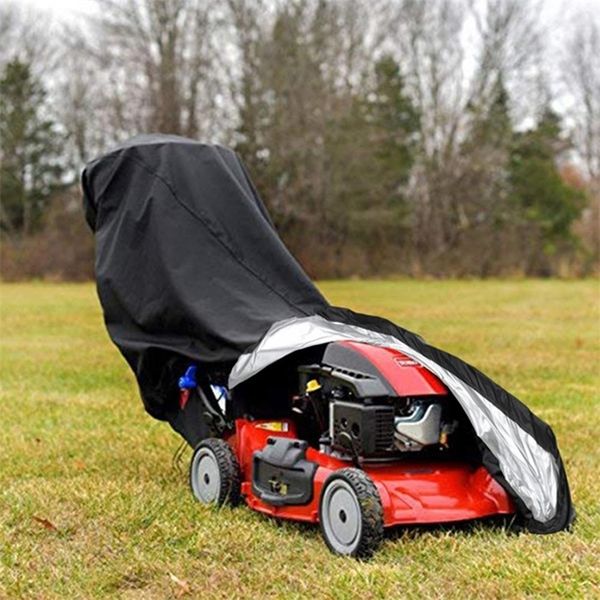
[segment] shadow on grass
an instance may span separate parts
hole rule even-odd
[[[385,540],[393,541],[404,540],[417,540],[425,535],[432,535],[436,537],[446,537],[449,533],[469,536],[475,535],[484,531],[490,534],[499,534],[515,536],[524,530],[516,523],[514,515],[501,515],[465,521],[419,525],[399,525],[391,527],[385,529]],[[267,514],[257,513],[257,517],[264,522],[302,535],[308,538],[313,539],[320,536],[320,528],[317,524],[278,518]],[[242,505],[240,509],[256,512],[249,508]]]
[[[445,536],[449,533],[454,533],[467,535],[474,535],[484,530],[490,533],[509,535],[517,535],[522,531],[515,523],[515,517],[512,515],[502,515],[482,518],[474,520],[463,521],[448,523],[440,523],[420,525],[400,525],[385,529],[385,537],[389,540],[396,540],[401,539],[416,540],[424,535]]]

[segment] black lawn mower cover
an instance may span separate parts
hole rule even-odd
[[[549,533],[569,528],[575,517],[565,472],[553,431],[520,401],[476,369],[454,356],[427,344],[422,338],[384,319],[330,306],[283,244],[239,157],[232,150],[175,136],[151,135],[135,137],[87,165],[82,175],[85,217],[96,238],[96,266],[97,288],[108,332],[135,374],[146,409],[154,418],[166,420],[189,441],[179,408],[177,380],[192,360],[233,389],[274,363],[299,350],[346,338],[396,348],[431,370],[446,384],[466,413],[479,439],[474,453],[514,499],[522,523],[530,532]]]

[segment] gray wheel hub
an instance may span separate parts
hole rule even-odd
[[[219,468],[217,460],[213,452],[207,448],[202,448],[194,455],[191,472],[191,483],[194,494],[199,501],[206,504],[217,502],[219,496],[221,484],[221,480]]]
[[[359,503],[355,493],[351,486],[345,480],[337,479],[330,482],[323,494],[321,516],[323,529],[331,545],[341,554],[351,554],[358,545],[362,531],[362,515]]]

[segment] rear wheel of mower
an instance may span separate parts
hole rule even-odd
[[[337,554],[351,556],[358,558],[369,558],[379,547],[383,539],[383,509],[377,488],[371,479],[361,470],[354,468],[346,468],[335,472],[326,480],[322,490],[319,508],[319,517],[322,534],[327,545],[331,551]]]
[[[192,492],[198,501],[204,504],[214,504],[219,506],[225,504],[236,505],[240,499],[240,472],[238,462],[228,443],[221,439],[215,438],[209,438],[199,443],[194,451],[190,465],[189,480]]]

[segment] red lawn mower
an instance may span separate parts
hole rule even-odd
[[[242,500],[252,509],[275,517],[319,524],[326,543],[334,553],[362,558],[370,556],[382,542],[384,528],[407,524],[445,523],[513,513],[516,509],[507,493],[480,463],[474,452],[475,434],[463,410],[444,384],[430,371],[397,350],[358,342],[342,341],[327,344],[320,362],[298,366],[299,393],[291,398],[289,414],[282,418],[256,418],[248,413],[228,421],[228,409],[219,404],[219,395],[226,396],[227,390],[197,387],[205,407],[204,415],[221,435],[202,440],[196,448],[190,464],[190,485],[195,497],[204,504],[236,504]],[[180,383],[183,405],[196,382],[193,370]]]

